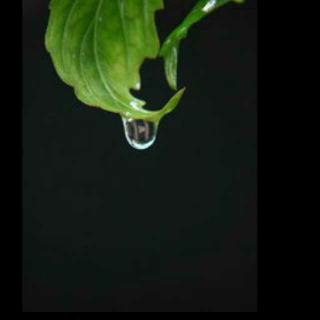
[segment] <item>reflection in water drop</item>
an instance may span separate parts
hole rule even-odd
[[[124,128],[126,138],[130,145],[136,149],[143,150],[149,148],[154,142],[156,138],[158,123],[148,121],[144,120],[122,117]]]

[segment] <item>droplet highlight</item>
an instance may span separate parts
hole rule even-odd
[[[216,4],[217,0],[209,0],[206,5],[202,8],[202,11],[208,13],[212,10],[213,10],[213,9]]]
[[[128,118],[123,116],[122,115],[122,119],[126,138],[129,144],[134,148],[140,150],[144,150],[150,147],[155,142],[158,128],[158,123],[141,119]]]

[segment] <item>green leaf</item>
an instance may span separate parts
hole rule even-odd
[[[155,111],[149,111],[144,109],[145,102],[132,96],[130,89],[139,90],[141,82],[139,72],[141,65],[146,58],[156,58],[159,50],[159,42],[155,22],[155,11],[163,8],[163,0],[52,0],[50,4],[50,16],[45,40],[46,48],[50,53],[57,72],[63,81],[74,88],[76,96],[84,103],[90,106],[99,107],[107,111],[118,113],[127,117],[150,120],[158,122],[167,112],[174,109],[170,103],[163,110]],[[174,101],[180,97],[181,92],[175,95]]]
[[[172,89],[177,90],[177,78],[178,56],[180,41],[187,36],[189,30],[191,26],[203,18],[216,9],[230,2],[234,2],[241,3],[245,0],[200,0],[194,7],[188,15],[184,20],[167,38],[162,47],[160,51],[160,56],[164,57],[165,67],[165,71],[168,83]]]

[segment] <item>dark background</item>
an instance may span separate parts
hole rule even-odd
[[[257,1],[249,0],[243,5],[230,4],[213,13],[191,29],[188,38],[181,43],[178,79],[179,88],[187,86],[186,93],[177,109],[162,120],[156,144],[146,151],[136,151],[127,144],[119,116],[86,106],[78,101],[70,88],[59,79],[43,44],[48,17],[48,0],[23,0],[23,312],[30,312],[221,312],[257,312],[257,290]],[[160,109],[173,94],[166,82],[161,59],[146,61],[142,68],[142,91],[135,94],[148,102],[147,108]],[[194,4],[195,0],[165,1],[166,9],[157,13],[156,19],[161,41],[185,16]]]

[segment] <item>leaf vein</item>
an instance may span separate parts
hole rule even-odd
[[[79,2],[79,0],[75,0],[71,8],[66,21],[63,32],[62,37],[61,53],[62,57],[62,61],[64,68],[66,68],[65,57],[65,46],[64,44],[66,37],[67,30],[71,19],[71,17],[76,6]]]
[[[126,25],[124,17],[125,6],[125,2],[121,0],[117,0],[117,4],[118,6],[121,24],[122,31],[124,40],[125,60],[127,73],[129,76],[130,70],[129,54],[128,43],[128,38],[126,30]],[[122,1],[121,3],[118,1]]]
[[[127,106],[118,99],[116,97],[113,93],[111,88],[109,86],[104,76],[102,71],[98,52],[97,45],[97,24],[99,20],[98,17],[101,10],[102,4],[104,0],[100,0],[97,8],[96,13],[94,20],[94,37],[93,42],[94,40],[94,51],[95,59],[98,70],[99,75],[104,85],[111,97],[113,101],[118,108],[119,105],[117,104],[119,104],[127,108]]]

